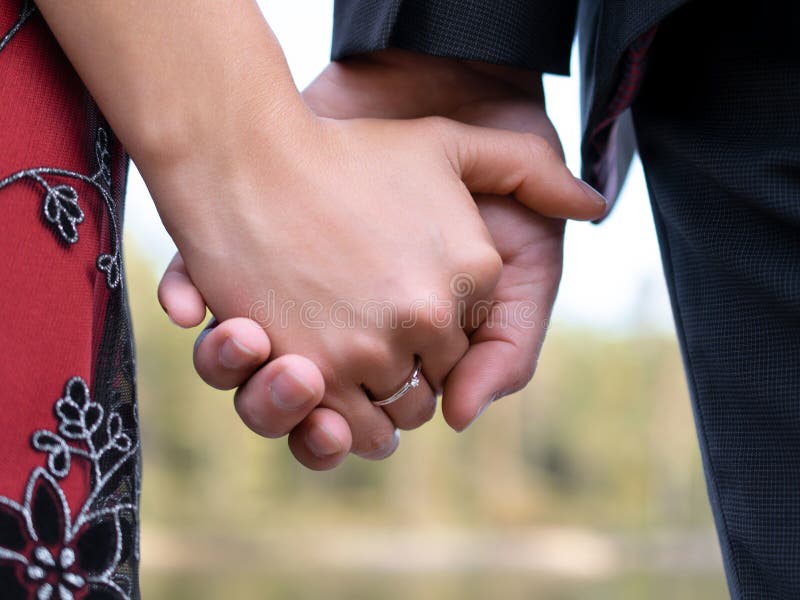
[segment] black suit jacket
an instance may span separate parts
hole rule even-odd
[[[332,59],[393,47],[397,47],[429,54],[517,66],[538,72],[569,73],[569,55],[577,24],[580,49],[582,78],[583,178],[597,186],[594,174],[598,156],[594,145],[589,143],[587,134],[598,125],[619,81],[621,62],[627,48],[638,38],[687,0],[335,0]],[[616,162],[613,178],[606,190],[615,195],[625,177],[635,146],[629,111],[620,117],[614,147]]]

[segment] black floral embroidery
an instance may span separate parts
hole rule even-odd
[[[84,221],[84,214],[78,203],[78,192],[71,186],[63,184],[51,187],[43,180],[41,182],[47,191],[44,201],[43,209],[46,220],[56,226],[65,242],[72,245],[78,241],[77,224]]]
[[[111,224],[111,252],[100,254],[97,259],[96,267],[105,274],[107,287],[112,290],[120,286],[123,280],[121,269],[121,251],[120,229],[111,188],[111,154],[109,150],[109,136],[102,126],[97,128],[95,140],[95,155],[97,162],[97,170],[91,177],[70,170],[46,167],[33,168],[20,171],[0,180],[0,190],[25,178],[41,186],[44,192],[42,209],[45,220],[53,225],[60,240],[68,245],[75,244],[79,240],[78,225],[84,221],[84,214],[79,204],[79,194],[73,186],[65,183],[54,183],[55,178],[63,178],[76,180],[89,184],[98,192],[106,207]]]
[[[97,257],[96,268],[104,274],[107,287],[118,292],[109,295],[92,392],[103,404],[93,401],[85,381],[78,377],[70,379],[54,407],[56,427],[33,432],[31,446],[45,456],[44,466],[36,467],[30,475],[21,502],[0,495],[0,599],[5,600],[70,600],[77,597],[93,600],[138,600],[138,509],[141,473],[137,410],[135,402],[134,359],[126,296],[122,291],[121,223],[126,157],[121,151],[111,152],[115,140],[92,102],[88,103],[90,128],[94,131],[93,175],[49,167],[29,168],[0,179],[0,190],[25,179],[41,190],[43,222],[52,227],[56,239],[67,247],[79,242],[79,229],[85,217],[76,181],[94,189],[108,212],[110,223],[110,249]],[[90,468],[90,484],[79,510],[72,515],[62,483],[76,462],[86,461]],[[0,51],[4,50],[36,10],[32,0],[17,0],[20,7],[17,20],[5,34],[0,31]],[[112,157],[115,170],[112,178]]]
[[[123,280],[121,267],[120,232],[112,191],[111,156],[109,149],[109,137],[105,129],[101,126],[96,129],[95,146],[95,155],[97,170],[91,177],[67,170],[43,167],[20,171],[0,180],[0,190],[22,179],[29,179],[40,185],[44,189],[43,212],[45,220],[54,226],[60,239],[68,245],[75,244],[79,238],[77,226],[84,221],[84,214],[79,204],[79,194],[73,186],[65,183],[51,183],[53,177],[70,178],[88,183],[96,189],[106,206],[112,224],[112,252],[99,255],[96,262],[96,268],[105,274],[107,287],[112,290],[120,287]],[[4,49],[36,10],[33,0],[22,0],[17,21],[0,39],[0,52]]]
[[[0,40],[0,51],[2,51],[34,12],[36,10],[35,6],[31,0],[23,0],[20,7],[19,15],[17,20],[8,32],[6,32]]]
[[[98,269],[106,274],[106,280],[107,286],[111,289],[117,288],[121,281],[121,277],[118,254],[112,255],[106,254],[102,254],[98,256],[96,265]]]
[[[97,137],[95,145],[95,156],[98,167],[96,177],[109,191],[111,187],[111,156],[108,147],[109,143],[108,136],[104,128],[100,127],[97,132]]]
[[[137,505],[131,489],[124,500],[116,496],[106,497],[107,489],[137,455],[138,446],[126,432],[121,415],[115,412],[106,414],[102,406],[91,399],[87,385],[81,377],[74,377],[66,383],[64,395],[56,401],[54,409],[58,422],[57,431],[39,430],[33,434],[31,442],[34,448],[47,453],[47,468],[38,467],[30,474],[22,504],[0,495],[0,587],[5,597],[29,599],[31,592],[37,600],[73,600],[77,593],[89,600],[131,600],[131,579],[116,569],[139,544],[134,528],[129,525],[136,520]],[[59,481],[68,475],[73,457],[79,457],[91,463],[92,485],[88,495],[74,519]]]

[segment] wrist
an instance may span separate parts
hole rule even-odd
[[[170,140],[142,155],[132,155],[150,191],[157,209],[166,228],[183,253],[201,245],[210,250],[220,242],[219,236],[230,235],[227,226],[248,214],[257,205],[282,199],[281,189],[297,171],[298,164],[305,163],[324,144],[325,134],[321,122],[302,102],[271,106],[269,111],[262,106],[231,119],[224,130],[211,131],[207,136],[202,128],[178,135],[180,141]]]
[[[395,48],[391,48],[332,63],[304,93],[305,100],[319,115],[340,117],[351,112],[360,116],[396,118],[401,115],[406,118],[434,115],[448,115],[467,104],[497,99],[523,99],[543,103],[541,74],[518,68],[453,58],[433,56]]]
[[[246,150],[245,146],[256,138],[277,152],[291,141],[298,132],[312,127],[316,117],[307,107],[293,85],[264,85],[270,78],[264,77],[260,81],[221,90],[216,96],[199,99],[195,102],[178,101],[173,105],[158,108],[144,106],[126,121],[124,134],[119,134],[132,158],[142,172],[150,172],[175,169],[183,164],[211,160],[213,155],[222,161],[227,156],[232,158]]]

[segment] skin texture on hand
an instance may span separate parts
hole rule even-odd
[[[542,217],[509,197],[477,195],[478,211],[503,264],[493,296],[492,318],[470,331],[469,349],[446,378],[442,377],[444,415],[451,427],[462,431],[494,400],[524,386],[533,374],[561,273],[564,220]],[[324,116],[343,118],[358,117],[414,117],[424,114],[446,115],[461,122],[534,133],[548,140],[553,154],[561,156],[557,138],[544,110],[541,88],[534,75],[501,68],[489,75],[484,66],[391,51],[382,55],[330,66],[303,95],[313,110]],[[245,323],[225,321],[197,345],[196,364],[201,377],[221,387],[233,387],[257,372],[236,394],[236,407],[246,424],[269,438],[291,431],[289,444],[297,459],[313,469],[332,468],[344,457],[358,426],[339,405],[336,412],[319,406],[321,394],[316,386],[322,378],[311,362],[285,355],[256,370],[269,355],[269,338],[251,325],[248,353],[238,354],[244,361],[239,367],[223,360],[225,341],[241,337]],[[168,271],[160,289],[160,298],[175,322],[195,326],[202,311],[201,298],[178,261]],[[276,405],[273,391],[278,374],[292,373],[292,380],[308,384],[296,386],[293,393],[304,397],[288,418]],[[437,93],[424,94],[426,80]],[[396,446],[396,440],[388,442],[390,453]]]
[[[298,134],[302,160],[282,164],[282,176],[276,180],[259,167],[271,157],[261,148],[259,133],[251,133],[247,145],[221,175],[214,169],[219,160],[212,151],[210,165],[204,155],[187,170],[151,173],[147,183],[154,195],[209,195],[227,198],[213,211],[213,219],[181,215],[179,221],[164,220],[182,252],[187,272],[218,319],[251,315],[269,334],[274,355],[299,354],[316,363],[326,384],[322,405],[344,416],[352,434],[352,452],[370,459],[384,458],[396,445],[396,428],[414,428],[429,419],[435,405],[434,390],[444,387],[445,415],[463,420],[465,402],[486,401],[466,398],[453,407],[462,412],[448,413],[451,383],[444,380],[471,345],[458,321],[458,302],[465,302],[465,312],[492,293],[502,273],[502,260],[470,193],[497,191],[547,215],[592,218],[604,209],[602,201],[589,198],[552,149],[540,137],[466,125],[434,116],[420,120],[322,120],[313,138]],[[405,381],[417,356],[422,360],[424,383],[401,401],[382,410],[368,400],[387,397]],[[371,304],[389,307],[391,322],[380,323]],[[460,278],[468,281],[467,293],[461,297],[453,283]],[[481,389],[485,383],[468,391],[486,397],[503,390]],[[495,337],[511,327],[503,323],[486,329]],[[518,374],[503,389],[520,381]]]
[[[467,351],[493,343],[509,344],[482,324],[471,334],[482,342],[471,346],[458,322],[452,281],[465,273],[473,283],[463,311],[490,295],[502,274],[502,260],[470,193],[513,195],[517,201],[547,217],[596,218],[606,209],[601,198],[580,186],[565,168],[557,151],[540,136],[471,126],[441,117],[409,118],[424,115],[445,115],[532,92],[511,72],[472,65],[412,60],[408,55],[388,53],[367,62],[342,64],[343,74],[330,73],[334,81],[348,79],[353,65],[388,74],[386,79],[354,74],[366,86],[360,100],[346,94],[353,81],[341,87],[342,106],[330,108],[336,119],[318,117],[298,96],[279,45],[253,1],[176,0],[111,3],[98,0],[40,0],[38,6],[60,44],[140,170],[165,225],[181,253],[197,294],[220,319],[249,316],[258,302],[269,302],[267,322],[278,312],[280,326],[256,319],[269,335],[272,357],[302,354],[316,365],[325,385],[320,403],[346,419],[353,443],[341,447],[370,458],[386,457],[397,444],[396,427],[413,427],[430,417],[435,391],[445,386],[445,416],[458,429],[476,397],[497,386],[477,378],[464,388],[471,394],[453,405],[449,371]],[[283,307],[312,301],[323,312],[344,301],[354,308],[385,299],[393,303],[400,324],[415,319],[413,328],[380,327],[372,320],[364,328],[307,327],[296,311],[284,319]],[[392,394],[412,369],[415,354],[422,359],[424,384],[399,403],[381,410],[367,400]],[[273,400],[298,395],[312,403],[319,389],[302,377],[276,378],[268,383]],[[223,368],[256,358],[256,353],[231,336],[215,352]],[[321,450],[337,433],[301,423],[292,432],[304,431],[305,448]],[[423,298],[445,299],[450,324],[442,327],[424,300],[422,317],[416,308]],[[263,434],[275,432],[256,423],[255,406],[240,400],[236,406],[246,423]],[[324,99],[337,97],[329,81],[329,93],[307,103],[325,115]],[[529,370],[517,370],[502,382],[515,387]],[[404,107],[387,99],[385,89],[413,101]],[[382,118],[387,110],[403,120],[367,119],[376,106]]]

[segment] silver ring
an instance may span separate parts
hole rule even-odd
[[[405,383],[397,391],[387,398],[380,400],[373,400],[372,403],[376,406],[385,406],[395,402],[412,390],[418,387],[420,382],[421,361],[418,355],[415,359],[415,363],[413,371]]]

